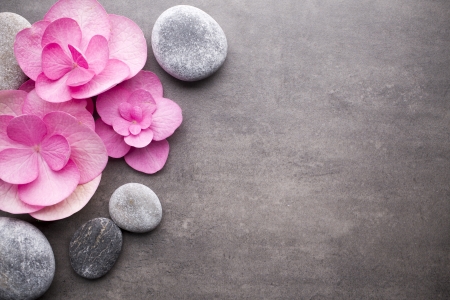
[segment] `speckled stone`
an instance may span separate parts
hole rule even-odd
[[[14,55],[14,42],[16,34],[23,29],[32,26],[26,19],[19,15],[8,12],[2,12],[0,15],[0,90],[18,89],[20,85],[26,81],[27,77],[20,68]]]
[[[137,183],[128,183],[115,190],[111,197],[109,204],[109,209],[110,215],[113,220],[118,226],[127,231],[140,233],[150,231],[157,227],[162,218],[162,206],[156,194],[151,189],[144,185]]]
[[[69,250],[70,263],[75,272],[81,276],[90,279],[98,278],[105,275],[114,265],[120,254],[122,246],[122,233],[120,229],[112,220],[105,218],[95,218],[82,225],[74,234],[70,243]]]
[[[224,62],[227,55],[227,40],[225,34],[220,26],[213,18],[203,11],[195,7],[184,5],[179,5],[170,8],[162,13],[157,20],[154,25],[152,33],[152,46],[155,57],[162,68],[171,75],[181,80],[188,81],[196,81],[208,77],[218,70]]]
[[[55,261],[52,249],[48,241],[41,231],[34,226],[24,221],[12,218],[4,217],[0,217],[0,299],[4,300],[23,299],[36,299],[45,293],[50,286],[53,280],[55,271]]]

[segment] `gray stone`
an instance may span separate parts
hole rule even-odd
[[[123,229],[128,231],[141,233],[150,231],[157,227],[162,218],[162,209],[161,204],[156,194],[151,189],[144,185],[137,183],[128,183],[115,190],[111,197],[109,204],[109,210],[111,217],[116,224]]]
[[[53,280],[55,271],[55,261],[52,249],[48,241],[41,231],[34,226],[24,221],[12,218],[4,217],[0,217],[0,299],[4,300],[23,299],[36,299],[45,293],[50,286]]]
[[[0,90],[13,90],[18,89],[20,85],[26,81],[27,77],[20,68],[15,57],[13,47],[14,49],[14,42],[16,34],[23,29],[32,26],[26,19],[19,15],[8,12],[2,12],[0,15]]]
[[[105,275],[114,265],[120,254],[122,246],[122,233],[120,229],[112,220],[105,218],[95,218],[82,225],[74,234],[70,243],[69,250],[70,263],[75,272],[81,276],[90,279],[98,278]]]
[[[227,39],[222,29],[214,19],[202,10],[188,5],[179,5],[170,8],[162,13],[157,20],[154,25],[152,33],[152,46],[154,54],[158,62],[164,70],[173,76],[181,80],[188,81],[193,81],[200,80],[209,76],[218,70],[224,62],[227,55]]]

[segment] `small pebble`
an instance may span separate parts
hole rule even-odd
[[[203,11],[195,7],[186,5],[179,5],[170,8],[162,13],[158,18],[154,25],[152,33],[152,46],[155,57],[162,68],[171,75],[183,81],[196,81],[208,77],[218,70],[224,62],[227,55],[227,40],[225,34],[220,26],[213,18]]]
[[[23,299],[36,299],[45,293],[50,286],[53,280],[55,272],[55,261],[52,249],[48,241],[41,231],[34,226],[24,221],[17,219],[5,217],[0,217],[0,299],[4,300]]]
[[[162,218],[162,206],[156,194],[151,189],[144,185],[137,183],[128,183],[115,190],[110,199],[109,206],[110,215],[113,220],[118,226],[127,231],[141,233],[150,231],[157,227]]]
[[[27,77],[20,68],[14,54],[14,42],[16,34],[23,29],[31,26],[31,24],[23,17],[14,13],[6,12],[2,12],[0,15],[0,90],[13,90],[18,89],[20,85],[26,81]]]
[[[98,278],[106,274],[113,266],[117,260],[120,254],[122,246],[122,232],[110,219],[104,218],[95,218],[82,225],[74,234],[70,243],[69,252],[70,262],[72,267],[76,273],[83,277],[90,279]]]

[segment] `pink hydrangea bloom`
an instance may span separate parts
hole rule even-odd
[[[109,156],[115,158],[125,157],[127,164],[139,171],[150,174],[157,172],[163,167],[167,159],[169,151],[169,145],[166,139],[179,127],[182,121],[182,115],[181,108],[173,101],[163,97],[163,90],[161,82],[154,73],[147,71],[142,71],[129,80],[123,82],[117,86],[98,96],[96,104],[97,111],[101,118],[96,121],[96,131],[105,144]]]
[[[9,91],[0,91],[0,210],[15,214],[28,213],[39,220],[54,220],[67,217],[78,211],[87,204],[99,185],[101,174],[106,165],[108,159],[106,150],[102,141],[93,129],[95,124],[91,113],[86,110],[87,100],[73,101],[62,103],[50,103],[41,99],[33,88],[28,94],[25,90]],[[29,90],[31,86],[29,82],[21,88]]]
[[[140,28],[131,20],[122,16],[108,14],[96,0],[60,0],[50,8],[43,20],[35,23],[29,28],[22,30],[17,34],[14,46],[15,55],[20,66],[26,75],[36,82],[36,92],[43,99],[50,102],[64,102],[73,99],[87,98],[100,94],[121,82],[134,76],[142,69],[145,64],[147,56],[147,46],[145,38]]]

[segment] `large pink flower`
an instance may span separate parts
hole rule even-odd
[[[0,209],[14,214],[29,213],[35,218],[43,220],[53,220],[67,217],[80,210],[90,199],[97,188],[101,178],[101,174],[107,163],[107,153],[102,141],[94,131],[94,121],[92,115],[85,108],[87,101],[72,101],[64,103],[49,103],[41,99],[33,89],[28,93],[22,90],[15,91],[0,91]]]
[[[169,145],[166,139],[179,127],[182,121],[182,113],[180,107],[173,101],[163,97],[163,90],[161,82],[154,73],[147,71],[142,71],[130,80],[125,81],[108,91],[98,96],[96,104],[97,110],[101,118],[96,121],[96,131],[103,141],[110,157],[117,158],[125,156],[125,161],[133,168],[139,171],[150,174],[157,172],[163,167],[167,159],[169,151]]]
[[[50,102],[60,102],[91,97],[100,94],[121,82],[134,76],[142,69],[145,64],[147,56],[147,46],[145,38],[139,27],[132,21],[126,17],[108,14],[96,0],[61,0],[52,6],[42,21],[38,21],[29,28],[23,30],[17,34],[14,49],[17,60],[24,73],[36,82],[36,92],[43,99]]]

